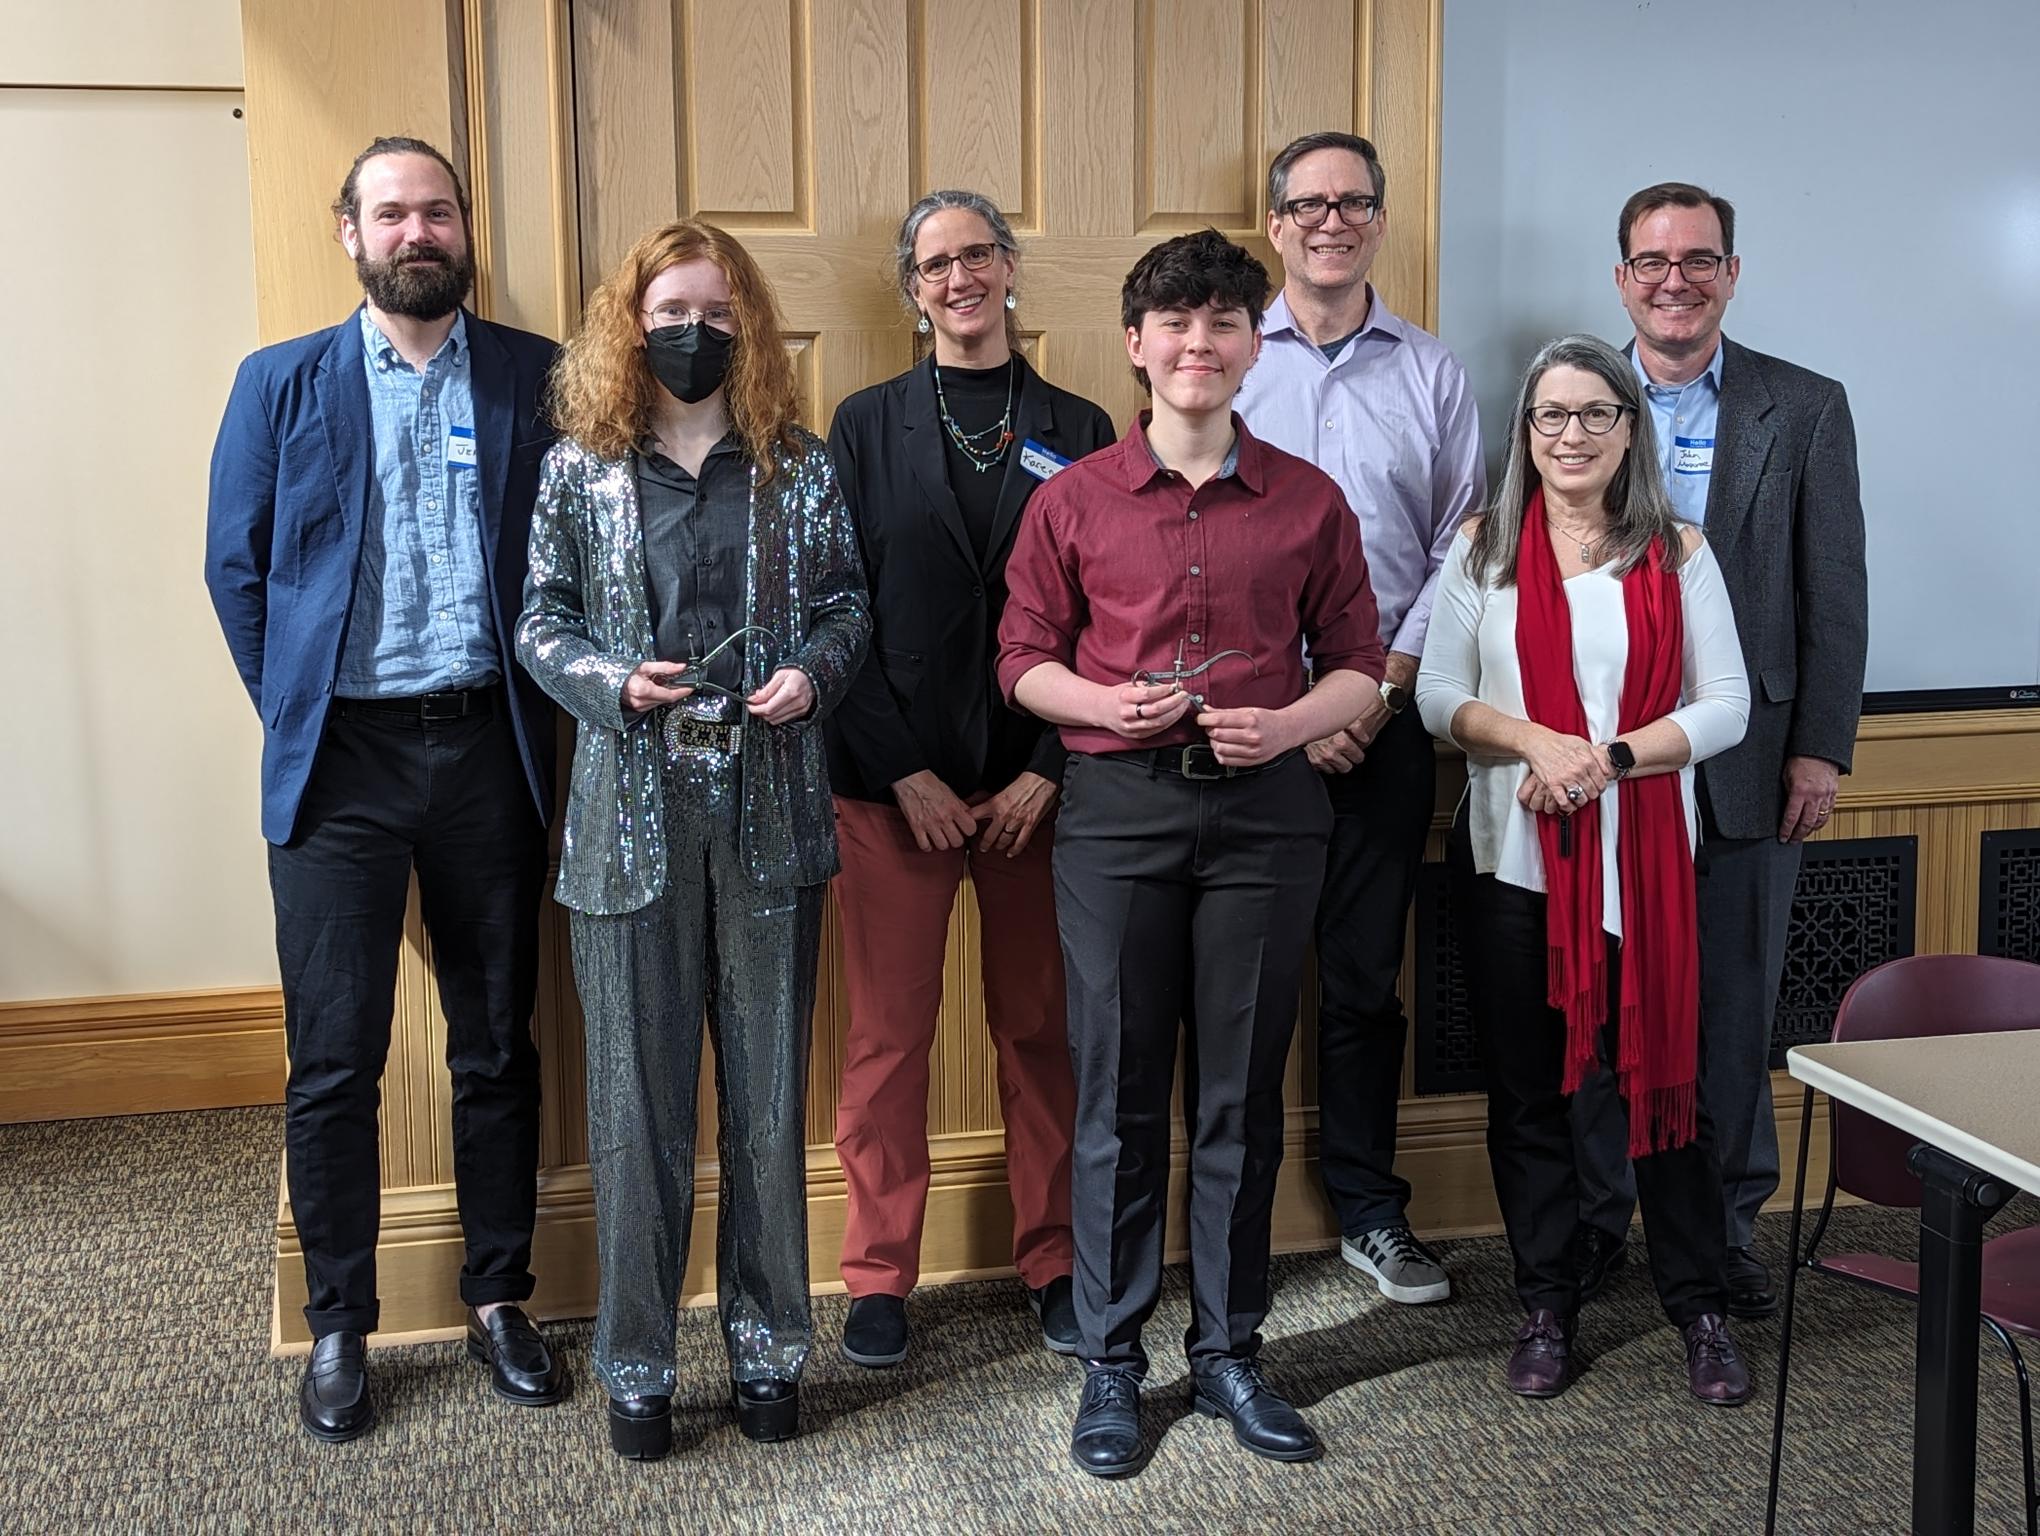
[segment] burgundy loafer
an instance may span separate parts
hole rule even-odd
[[[1510,1391],[1531,1398],[1552,1398],[1562,1393],[1571,1383],[1570,1346],[1574,1330],[1573,1322],[1546,1308],[1531,1312],[1519,1330],[1505,1372]]]
[[[1745,1402],[1750,1392],[1749,1373],[1729,1333],[1725,1318],[1717,1314],[1704,1314],[1684,1329],[1684,1335],[1689,1389],[1694,1397],[1712,1406],[1735,1406]]]

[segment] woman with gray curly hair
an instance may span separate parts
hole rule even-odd
[[[1015,318],[1018,245],[1006,217],[981,193],[942,189],[919,199],[900,224],[893,277],[927,356],[904,374],[850,396],[835,414],[829,443],[862,550],[875,618],[874,647],[826,732],[843,867],[836,881],[850,1017],[835,1137],[849,1197],[841,1268],[852,1299],[842,1350],[858,1365],[891,1366],[908,1352],[905,1298],[916,1282],[930,1170],[926,1131],[930,1056],[940,1010],[950,910],[968,868],[982,919],[985,1017],[997,1052],[1016,1263],[1051,1350],[1074,1352],[1069,1184],[1074,1103],[1050,865],[1050,828],[1065,756],[1057,732],[1005,704],[993,677],[1009,550],[1033,489],[1070,462],[1114,441],[1110,419],[1093,403],[1050,385],[1020,356]]]
[[[1694,863],[1698,839],[1693,764],[1735,745],[1747,725],[1750,691],[1721,570],[1698,529],[1675,518],[1658,472],[1652,420],[1631,361],[1599,338],[1568,335],[1544,346],[1526,371],[1513,416],[1506,474],[1485,518],[1470,519],[1444,565],[1416,692],[1425,725],[1467,752],[1469,784],[1447,842],[1457,921],[1477,949],[1467,979],[1487,1079],[1490,1159],[1526,1316],[1507,1366],[1508,1387],[1522,1396],[1553,1397],[1568,1387],[1580,1280],[1571,1245],[1579,1205],[1567,1099],[1604,1054],[1621,1086],[1658,1297],[1684,1338],[1689,1391],[1703,1402],[1730,1406],[1748,1397],[1749,1376],[1727,1331],[1725,1220],[1712,1129],[1698,1094],[1698,970]]]

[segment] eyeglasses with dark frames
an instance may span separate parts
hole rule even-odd
[[[1655,256],[1632,257],[1624,263],[1638,282],[1650,286],[1659,285],[1667,279],[1673,267],[1678,267],[1685,281],[1695,284],[1705,284],[1714,281],[1728,257],[1713,253],[1695,253],[1676,260]]]
[[[1583,429],[1591,435],[1604,435],[1613,430],[1629,407],[1613,403],[1597,402],[1573,411],[1556,405],[1533,406],[1524,412],[1527,421],[1542,437],[1555,438],[1564,432],[1570,419],[1577,417]]]
[[[953,256],[948,254],[937,255],[915,264],[915,270],[925,282],[939,282],[948,276],[953,266],[959,262],[968,271],[981,271],[990,265],[999,248],[995,244],[981,243],[967,246]]]
[[[1349,194],[1333,200],[1317,197],[1303,197],[1286,200],[1278,207],[1278,212],[1302,228],[1313,229],[1324,224],[1332,208],[1336,207],[1344,223],[1352,227],[1364,226],[1372,222],[1381,205],[1381,198],[1363,194]]]

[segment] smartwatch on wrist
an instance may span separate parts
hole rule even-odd
[[[1392,715],[1401,713],[1411,701],[1411,694],[1409,690],[1395,683],[1385,680],[1380,683],[1379,690],[1383,703]]]
[[[1604,745],[1616,782],[1628,775],[1636,766],[1636,760],[1632,749],[1624,741],[1615,740]]]

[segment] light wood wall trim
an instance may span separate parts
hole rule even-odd
[[[282,1001],[279,989],[261,987],[0,1004],[0,1124],[280,1103],[285,1069]]]

